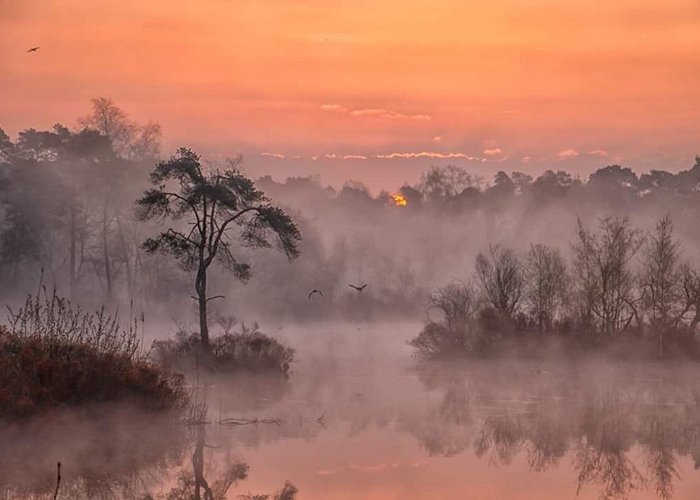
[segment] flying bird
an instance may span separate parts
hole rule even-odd
[[[357,286],[352,284],[348,284],[348,286],[358,291],[358,292],[362,292],[367,285],[368,284],[364,284],[360,286]]]
[[[33,47],[28,50],[27,49],[27,53],[33,52],[37,51],[40,47],[36,46],[38,47]]]
[[[323,297],[323,293],[319,290],[318,289],[314,289],[310,291],[308,295],[308,299],[312,299],[311,298],[314,293],[318,293],[321,297]]]

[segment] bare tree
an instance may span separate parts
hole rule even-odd
[[[640,321],[637,308],[637,299],[634,295],[635,280],[631,265],[631,261],[638,252],[643,242],[643,237],[640,231],[632,229],[627,218],[620,219],[607,217],[599,221],[599,233],[595,234],[588,230],[579,219],[577,229],[578,240],[573,244],[574,260],[582,320],[607,337],[615,337],[624,332],[635,318]]]
[[[137,202],[137,214],[141,220],[157,218],[178,220],[184,219],[190,224],[191,230],[182,232],[176,227],[171,227],[157,237],[147,239],[142,246],[149,252],[161,251],[173,255],[185,269],[195,271],[195,287],[199,309],[201,345],[208,350],[209,344],[207,305],[214,297],[209,297],[207,288],[208,270],[215,260],[240,279],[247,279],[250,274],[249,266],[237,260],[232,251],[233,240],[250,247],[271,247],[270,237],[275,236],[280,250],[290,259],[298,256],[297,244],[302,238],[295,224],[280,208],[273,206],[261,191],[257,189],[252,181],[233,168],[205,173],[202,168],[197,154],[190,150],[182,148],[170,160],[160,162],[151,174],[151,180],[155,187],[147,190]]]
[[[432,167],[429,171],[422,174],[420,182],[417,187],[420,192],[429,200],[434,201],[443,201],[459,194],[465,189],[469,187],[479,187],[482,180],[463,169],[453,165],[448,165],[443,167]]]
[[[525,271],[526,281],[526,302],[541,332],[545,332],[551,329],[552,323],[565,304],[566,290],[566,266],[558,249],[542,244],[535,244],[530,246],[528,253]]]
[[[683,270],[680,261],[680,242],[673,239],[673,231],[674,227],[669,215],[665,215],[657,224],[643,252],[642,270],[640,276],[640,283],[643,295],[643,303],[648,314],[648,321],[653,333],[657,335],[659,348],[659,354],[663,355],[667,335],[678,326],[685,312],[683,300]]]
[[[470,352],[477,348],[481,339],[477,330],[471,328],[470,324],[477,305],[471,286],[459,283],[454,283],[438,289],[430,295],[430,310],[437,310],[441,317],[437,320],[429,318],[419,335],[409,342],[421,357],[432,358],[450,357]]]
[[[150,121],[144,125],[140,125],[128,117],[127,113],[113,103],[111,99],[101,97],[92,99],[93,110],[90,114],[78,120],[79,124],[85,128],[96,130],[111,140],[114,150],[123,158],[134,160],[153,160],[160,154],[160,143],[161,129],[158,123]]]
[[[689,319],[687,335],[692,338],[697,332],[698,325],[700,325],[700,273],[686,264],[682,266],[682,280],[683,294],[685,306],[683,312],[683,316],[689,313],[693,313]]]
[[[455,283],[442,287],[433,292],[430,297],[430,308],[438,310],[443,315],[443,319],[448,329],[455,331],[461,331],[467,326],[474,313],[476,307],[476,303],[473,290],[471,286],[460,283]]]
[[[135,160],[154,160],[160,156],[161,150],[160,138],[162,133],[160,124],[154,121],[149,121],[145,124],[137,127],[136,133],[133,135],[130,145],[129,143],[128,157]]]
[[[516,255],[512,250],[503,248],[499,245],[490,245],[488,254],[479,253],[475,261],[476,278],[488,302],[500,313],[508,319],[513,319],[521,305],[524,293],[525,285],[522,267]]]
[[[125,112],[114,104],[112,100],[104,97],[92,98],[92,104],[93,108],[92,113],[78,120],[79,124],[85,128],[96,130],[101,134],[111,139],[115,151],[122,153],[126,152],[138,127],[136,123],[130,120]]]

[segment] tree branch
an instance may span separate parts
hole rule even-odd
[[[213,296],[206,299],[206,302],[216,299],[223,299],[226,297],[222,295],[215,295],[217,296]],[[191,296],[191,298],[195,300],[199,300],[199,298],[194,296]]]
[[[196,207],[193,202],[180,195],[176,193],[168,192],[162,192],[166,196],[170,196],[180,200],[189,205],[197,221],[197,226],[200,231],[200,235],[202,232],[201,225],[201,221]]]
[[[181,233],[171,228],[169,228],[166,232],[166,234],[170,233],[176,236],[181,238],[191,244],[195,246],[198,246],[199,244],[193,240]]]
[[[249,207],[240,211],[235,215],[226,220],[221,226],[218,231],[216,238],[214,242],[213,251],[211,251],[206,265],[208,266],[211,262],[215,256],[218,250],[219,245],[227,226],[236,220],[243,215],[252,211],[260,212],[260,207]]]

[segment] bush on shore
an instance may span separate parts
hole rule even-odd
[[[70,406],[86,403],[134,399],[142,406],[155,410],[179,407],[187,400],[181,377],[162,369],[145,357],[138,354],[139,346],[136,323],[123,329],[116,317],[105,313],[104,309],[94,313],[84,311],[54,293],[48,294],[44,288],[34,297],[29,297],[21,308],[16,311],[10,310],[8,326],[0,326],[0,417],[27,416],[59,406]]]
[[[471,286],[459,284],[440,288],[431,296],[429,311],[437,310],[440,314],[433,318],[429,317],[416,337],[409,341],[415,352],[416,357],[428,360],[445,360],[471,356],[496,355],[506,353],[528,356],[538,356],[555,351],[573,354],[588,351],[599,351],[616,359],[659,358],[658,337],[638,328],[628,330],[624,335],[609,337],[598,334],[583,322],[566,317],[553,322],[547,332],[542,331],[537,322],[521,314],[514,318],[509,318],[480,300]],[[665,332],[664,357],[683,358],[700,358],[700,348],[695,338],[682,329]]]
[[[430,297],[429,313],[435,311],[439,314],[436,319],[429,318],[418,336],[408,343],[416,349],[418,356],[423,358],[438,359],[446,359],[456,357],[482,349],[486,346],[488,338],[483,335],[483,331],[477,324],[474,318],[476,307],[476,296],[472,287],[461,283],[454,283],[436,290]]]
[[[700,270],[683,257],[681,243],[674,235],[674,228],[670,215],[666,213],[648,233],[634,228],[627,218],[603,217],[594,229],[577,220],[575,240],[571,244],[572,260],[569,266],[558,248],[542,244],[531,244],[524,259],[513,250],[497,244],[478,254],[474,266],[474,280],[478,293],[474,293],[471,287],[453,285],[439,290],[432,296],[431,307],[441,311],[441,319],[429,319],[423,330],[411,343],[417,350],[419,356],[431,358],[503,348],[538,348],[553,341],[567,348],[602,348],[617,356],[700,357]]]

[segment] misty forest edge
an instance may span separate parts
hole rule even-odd
[[[199,332],[184,333],[166,348],[171,356],[202,355],[240,364],[244,352],[248,370],[257,368],[252,358],[286,373],[294,353],[257,329],[242,326],[238,334],[226,329],[213,347],[209,335],[208,302],[226,299],[208,291],[208,271],[215,262],[241,281],[251,277],[250,259],[262,269],[254,248],[275,247],[289,260],[310,249],[315,259],[305,269],[329,270],[336,255],[325,256],[311,223],[296,208],[278,208],[257,186],[274,195],[296,186],[341,209],[352,208],[356,217],[388,214],[393,224],[415,215],[454,220],[477,210],[498,213],[500,204],[521,202],[530,211],[534,202],[544,205],[566,198],[610,208],[615,215],[602,215],[592,224],[577,220],[568,263],[557,246],[533,243],[521,253],[500,242],[490,242],[475,257],[473,274],[466,269],[453,270],[453,282],[431,292],[418,289],[409,297],[383,287],[379,276],[366,291],[337,299],[342,311],[351,318],[393,305],[398,316],[418,306],[429,314],[423,329],[411,343],[420,357],[439,358],[486,352],[497,346],[543,338],[573,339],[578,347],[638,342],[644,356],[695,355],[700,308],[700,279],[696,265],[686,257],[674,233],[673,204],[684,203],[686,213],[699,205],[700,158],[690,170],[674,174],[655,170],[638,178],[630,169],[614,165],[594,172],[586,184],[564,172],[547,172],[535,180],[526,174],[497,172],[493,185],[483,188],[483,181],[457,166],[431,167],[416,186],[403,185],[395,196],[384,192],[373,198],[363,185],[349,181],[338,193],[312,179],[289,179],[282,185],[265,176],[254,183],[239,171],[240,158],[223,165],[203,165],[195,152],[182,148],[171,159],[158,162],[160,128],[156,123],[136,124],[108,99],[94,99],[92,114],[82,119],[78,131],[57,124],[51,131],[25,130],[14,143],[0,131],[0,270],[4,282],[29,289],[40,268],[45,270],[38,292],[11,313],[9,325],[1,329],[3,368],[3,405],[15,405],[10,413],[29,414],[45,405],[83,402],[107,397],[103,388],[115,384],[178,406],[183,402],[180,380],[138,349],[138,320],[122,328],[116,314],[85,312],[76,304],[92,300],[115,309],[127,298],[145,328],[143,310],[153,304],[162,286],[184,292],[193,281],[198,305]],[[63,383],[51,375],[59,365],[68,374],[65,363],[73,363],[76,376],[85,382],[83,399],[57,391],[54,400],[32,401],[25,387],[16,387],[24,366],[39,394],[43,383]],[[650,230],[636,229],[619,207],[630,209],[659,198],[669,206]],[[333,288],[345,287],[340,276],[324,277],[327,304],[331,305]],[[313,281],[301,282],[294,307],[308,307],[307,291]],[[96,360],[111,369],[79,373]],[[70,301],[47,289],[44,280],[68,293]],[[114,381],[94,380],[95,372],[116,374]],[[70,333],[51,329],[57,322],[72,327]],[[150,189],[142,180],[152,165]],[[35,369],[39,361],[49,367],[43,375]],[[111,339],[109,344],[94,343],[96,338]],[[135,389],[134,380],[149,383]],[[279,260],[267,263],[282,270]]]

